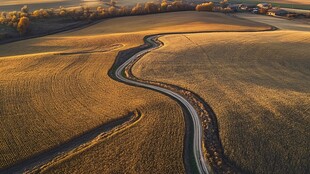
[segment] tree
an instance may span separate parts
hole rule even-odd
[[[173,11],[177,11],[182,10],[183,6],[183,5],[182,1],[178,0],[174,0],[176,1],[172,2],[171,7],[172,5],[171,10]]]
[[[130,10],[127,9],[127,7],[123,6],[119,9],[118,14],[120,16],[126,16],[130,14]]]
[[[42,16],[46,18],[50,17],[50,15],[46,9],[40,9],[40,12]]]
[[[208,2],[210,3],[203,3],[196,6],[196,11],[213,11],[214,6],[213,2]]]
[[[101,13],[104,9],[100,6],[97,7],[97,12]]]
[[[114,6],[110,6],[112,7],[109,7],[108,11],[110,16],[116,16],[117,12],[117,10]]]
[[[110,2],[110,6],[111,6],[115,7],[116,5],[116,1],[112,0]]]
[[[20,18],[20,19],[17,26],[17,30],[19,31],[20,35],[22,35],[26,33],[30,24],[29,18],[27,17],[24,17]]]
[[[259,14],[266,14],[268,11],[268,9],[264,8],[259,8]]]
[[[221,7],[223,8],[227,8],[228,6],[228,0],[224,0],[220,2]]]
[[[167,10],[168,5],[167,0],[163,0],[161,4],[161,7],[160,8],[162,12],[168,11]]]
[[[136,5],[136,6],[132,8],[131,14],[134,15],[139,15],[143,14],[143,8],[141,4],[139,3],[137,4]]]
[[[21,12],[24,13],[28,14],[29,10],[27,5],[25,5],[21,8]]]
[[[89,19],[92,20],[94,20],[98,18],[98,16],[99,16],[97,11],[94,12],[89,15]]]
[[[106,10],[100,6],[98,7],[97,8],[98,16],[99,18],[103,18],[107,16]]]
[[[159,9],[157,5],[151,2],[147,2],[145,5],[144,9],[145,13],[151,14],[149,13],[154,13],[158,12],[158,8]]]
[[[6,23],[6,19],[4,17],[0,16],[0,24],[5,24]]]

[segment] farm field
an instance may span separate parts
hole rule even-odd
[[[259,3],[266,2],[274,4],[278,4],[295,5],[310,5],[310,2],[307,0],[266,0],[262,1],[254,0],[230,0],[230,2],[248,3],[254,3],[258,4]],[[220,0],[216,0],[214,1],[220,2]]]
[[[96,7],[100,5],[103,5],[103,2],[99,0],[85,0],[87,1],[81,0],[32,0],[28,1],[4,0],[0,0],[0,11],[11,11],[20,10],[20,8],[24,5],[28,5],[31,11],[39,9],[58,8],[60,7],[58,6],[69,7],[74,7],[82,5],[92,7]]]
[[[134,110],[139,109],[142,113],[143,117],[138,123],[124,131],[107,138],[104,142],[100,143],[78,155],[74,155],[60,163],[53,164],[45,171],[65,172],[83,171],[88,172],[103,171],[108,173],[129,172],[157,172],[174,171],[178,173],[184,171],[182,155],[184,140],[184,120],[181,109],[174,101],[165,96],[149,90],[128,86],[110,79],[107,74],[120,50],[125,50],[142,44],[144,35],[164,32],[197,31],[213,31],[224,30],[244,31],[265,30],[271,27],[262,24],[214,13],[181,12],[173,13],[110,19],[87,28],[39,38],[26,40],[8,44],[0,45],[0,102],[1,127],[0,136],[1,141],[0,148],[1,154],[0,169],[64,142],[88,130],[97,126],[119,118]]]
[[[263,2],[277,3],[280,4],[297,4],[306,5],[310,5],[310,2],[307,0],[264,0]],[[245,2],[258,2],[258,3],[261,1],[253,0],[240,0],[238,1]]]
[[[310,167],[308,162],[310,137],[309,133],[310,79],[310,65],[309,56],[310,42],[309,25],[270,17],[251,15],[241,15],[241,17],[276,26],[283,30],[268,32],[246,33],[213,33],[168,35],[160,38],[164,46],[146,55],[133,66],[133,74],[139,78],[173,84],[195,92],[205,100],[213,109],[218,119],[219,129],[225,155],[245,172],[252,173],[307,173]]]
[[[49,8],[59,8],[59,6],[68,7],[74,7],[82,5],[88,7],[95,8],[99,6],[105,6],[111,1],[107,0],[102,0],[104,1],[98,0],[40,0],[42,1],[36,0],[32,0],[25,2],[26,1],[8,0],[0,0],[0,11],[13,11],[20,10],[20,8],[24,5],[28,5],[31,11],[44,8],[46,9]],[[262,2],[269,2],[277,6],[289,8],[310,9],[310,2],[307,0],[266,0]],[[118,6],[132,6],[138,3],[143,3],[150,2],[147,0],[137,0],[133,1],[129,0],[119,0],[117,1],[116,1]],[[257,3],[255,4],[261,3],[261,1],[253,0],[230,0],[230,2],[237,3]],[[198,0],[186,0],[185,2],[191,3],[192,2],[198,3],[204,1]],[[214,2],[220,2],[220,0],[214,0]],[[157,0],[156,0],[152,2],[161,2]]]
[[[273,7],[277,7],[293,9],[301,9],[310,10],[310,1],[306,0],[266,0],[262,1],[256,0],[229,0],[229,2],[234,3],[239,3],[254,4],[258,4],[264,2],[272,3]],[[214,0],[214,2],[219,2],[222,0]]]
[[[59,6],[68,7],[74,7],[82,5],[88,7],[95,8],[99,6],[106,6],[111,1],[107,0],[57,0],[32,0],[28,1],[6,0],[0,0],[0,11],[11,11],[20,10],[20,8],[24,5],[28,5],[31,11],[44,8],[44,9],[51,8],[59,8]],[[120,0],[116,1],[118,6],[132,6],[136,4],[137,3],[145,3],[149,1],[147,0],[137,0],[133,1],[127,0]]]

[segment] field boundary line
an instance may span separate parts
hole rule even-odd
[[[98,126],[61,144],[58,146],[53,147],[21,161],[13,165],[6,168],[0,170],[0,173],[37,173],[51,166],[67,159],[82,152],[107,139],[133,126],[139,122],[143,118],[143,114],[138,108],[134,111],[130,112],[126,115],[118,119],[114,119],[111,121]]]
[[[134,76],[131,69],[135,63],[141,59],[146,54],[164,45],[165,44],[157,39],[160,37],[168,35],[190,34],[215,33],[254,32],[269,32],[277,30],[279,29],[269,24],[270,29],[237,31],[208,31],[186,32],[172,32],[149,35],[144,37],[144,44],[137,47],[121,51],[117,56],[113,65],[109,71],[108,74],[112,79],[129,85],[153,90],[168,96],[178,102],[184,111],[188,110],[194,120],[193,114],[183,102],[173,95],[179,95],[185,99],[196,111],[196,115],[199,115],[199,120],[200,128],[203,133],[202,140],[202,144],[199,150],[205,152],[198,157],[195,155],[196,151],[192,152],[193,154],[186,152],[185,145],[183,152],[183,157],[185,168],[187,173],[199,172],[200,173],[218,173],[229,172],[238,173],[242,171],[234,162],[229,160],[224,154],[224,152],[219,135],[217,120],[215,113],[209,104],[203,100],[200,96],[193,92],[175,85],[155,81],[151,81],[143,79],[140,79]],[[185,160],[191,160],[193,156],[195,156],[196,167],[190,162]],[[185,139],[191,139],[196,136],[193,135]],[[186,123],[187,127],[193,123]],[[184,117],[189,117],[184,113],[183,113]],[[208,160],[208,163],[203,161]],[[189,128],[192,130],[195,128]],[[199,144],[200,139],[197,143]]]

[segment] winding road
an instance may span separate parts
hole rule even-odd
[[[133,80],[125,77],[125,68],[129,65],[136,62],[140,58],[145,54],[161,46],[161,44],[155,41],[156,39],[166,34],[160,34],[146,37],[145,42],[151,45],[151,47],[138,52],[131,57],[125,62],[116,69],[115,74],[117,79],[128,84],[142,87],[154,90],[165,94],[175,99],[184,105],[184,106],[188,111],[190,115],[193,122],[193,143],[192,141],[193,149],[193,153],[198,172],[207,174],[212,173],[212,171],[209,166],[206,160],[202,151],[203,133],[203,127],[197,112],[191,104],[183,97],[179,94],[170,90],[161,87],[138,81]],[[309,25],[303,24],[299,22],[293,21],[288,21],[284,19],[280,19],[267,16],[263,16],[246,14],[242,14],[237,16],[243,18],[250,20],[267,24],[273,26],[273,28],[265,31],[272,31],[276,29],[295,31],[310,31]]]
[[[193,131],[194,136],[193,139],[193,148],[194,152],[193,152],[198,172],[202,174],[208,174],[210,173],[205,159],[202,150],[203,135],[203,131],[200,119],[199,118],[198,114],[194,108],[185,98],[178,94],[174,92],[164,88],[152,85],[145,83],[138,82],[127,78],[124,75],[124,71],[127,66],[145,54],[159,47],[161,45],[154,40],[161,36],[162,35],[153,35],[155,36],[150,36],[146,38],[146,42],[152,45],[151,46],[151,47],[147,49],[141,51],[135,54],[131,57],[128,60],[118,67],[115,73],[116,78],[121,81],[130,84],[137,86],[143,87],[164,93],[169,96],[170,96],[175,99],[182,103],[186,108],[190,114],[191,118],[192,118],[194,130]]]
[[[177,93],[162,87],[157,86],[146,83],[139,82],[126,77],[124,72],[126,68],[129,64],[133,63],[147,53],[151,51],[160,47],[162,45],[155,40],[164,35],[156,35],[150,36],[145,39],[147,43],[152,46],[148,48],[138,52],[132,56],[117,68],[115,72],[115,76],[118,80],[129,84],[146,88],[160,92],[165,94],[173,98],[183,104],[188,111],[190,115],[193,122],[193,138],[191,143],[193,146],[193,154],[196,166],[199,173],[207,174],[212,173],[204,156],[202,145],[203,143],[203,129],[201,121],[199,116],[197,112],[193,106],[184,97]],[[99,130],[95,130],[96,134],[94,136],[93,132],[89,132],[85,135],[78,138],[64,145],[57,149],[57,148],[34,157],[26,162],[18,164],[4,170],[0,170],[0,173],[20,172],[30,167],[32,167],[50,160],[61,152],[68,151],[68,149],[71,149],[92,139],[98,135],[97,133],[105,132],[118,125],[126,122],[129,118],[126,118],[114,123],[106,125]],[[298,23],[293,23],[297,25],[293,26],[289,25],[282,24],[282,19],[273,18],[262,16],[258,16],[240,15],[239,17],[269,24],[272,23],[273,25],[275,20],[278,21],[276,26],[281,29],[303,31],[309,31],[310,27],[306,25],[302,25]],[[83,52],[79,52],[78,54],[85,53]],[[71,53],[64,53],[67,54],[73,54]]]

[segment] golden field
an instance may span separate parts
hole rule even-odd
[[[24,5],[28,5],[31,11],[39,9],[58,8],[60,7],[58,6],[69,7],[76,7],[81,6],[79,5],[86,6],[92,8],[96,8],[99,6],[108,6],[111,1],[109,0],[31,0],[27,1],[11,0],[0,0],[0,11],[11,11],[20,10],[20,8]],[[133,6],[137,4],[138,3],[143,3],[150,2],[147,0],[137,0],[133,1],[129,0],[118,0],[116,5],[119,6]],[[158,1],[153,1],[156,2],[160,2]]]
[[[25,5],[24,3],[26,2],[15,0],[0,0],[1,4],[2,5],[6,6],[7,5]],[[66,0],[29,0],[31,1],[27,1],[27,3],[35,4],[42,3],[49,3],[58,2],[62,2]]]
[[[99,0],[31,0],[27,1],[13,0],[0,0],[0,11],[16,11],[20,10],[22,6],[27,5],[30,9],[30,11],[33,11],[38,9],[59,8],[59,6],[68,7],[76,7],[81,5],[91,7],[97,7],[104,4],[103,3],[103,2]]]
[[[10,0],[0,0],[1,5],[5,6],[8,5],[18,5],[35,4],[41,4],[58,3],[62,3],[67,4],[71,3],[76,5],[77,6],[81,4],[81,3],[85,3],[86,5],[94,3],[99,3],[97,4],[104,2],[111,2],[108,0],[71,0],[32,0],[25,2],[26,1]],[[148,2],[150,1],[144,0],[135,0],[134,2],[129,0],[118,0],[117,3],[117,4],[126,5],[134,5],[137,3],[143,3]],[[153,1],[156,2],[158,1]]]
[[[133,66],[133,73],[139,78],[163,82],[176,85],[195,92],[205,100],[213,109],[217,116],[221,138],[225,155],[245,172],[252,173],[307,173],[309,169],[309,142],[310,89],[309,53],[310,47],[310,35],[308,26],[298,24],[291,26],[288,21],[265,17],[260,22],[267,22],[274,19],[277,27],[284,27],[283,31],[228,33],[216,33],[169,35],[160,38],[164,46],[146,55]]]
[[[265,2],[276,3],[283,4],[299,4],[306,5],[310,5],[310,2],[307,0],[266,0],[261,2]]]
[[[78,155],[72,156],[61,163],[46,169],[56,172],[72,172],[83,171],[88,172],[103,171],[107,173],[120,172],[139,173],[148,171],[161,173],[167,171],[184,172],[182,156],[184,136],[184,122],[181,108],[171,99],[155,92],[122,84],[109,78],[107,74],[113,63],[118,52],[142,44],[144,35],[164,32],[187,31],[195,31],[240,30],[247,31],[268,29],[270,27],[245,20],[229,17],[222,14],[190,12],[173,13],[110,19],[84,29],[2,45],[0,45],[0,88],[1,125],[0,137],[1,141],[0,148],[1,152],[0,167],[7,166],[57,145],[92,128],[118,118],[138,108],[144,116],[137,124],[113,136]]]
[[[310,5],[310,2],[307,0],[266,0],[265,2],[277,3],[290,4],[299,4]]]

